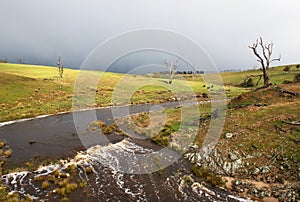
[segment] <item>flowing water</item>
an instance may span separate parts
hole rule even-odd
[[[18,193],[21,198],[26,196],[38,201],[59,201],[67,197],[71,201],[250,201],[241,198],[229,191],[204,183],[202,179],[190,178],[191,164],[183,158],[179,158],[176,152],[169,151],[161,152],[161,148],[148,141],[114,136],[109,137],[111,143],[107,145],[93,145],[85,150],[76,133],[73,117],[71,113],[59,114],[61,115],[48,116],[0,125],[0,139],[5,139],[14,153],[7,163],[22,163],[38,155],[55,159],[59,157],[64,159],[48,165],[44,165],[33,171],[14,172],[1,176],[2,183],[7,186],[9,193]],[[97,118],[108,122],[113,118],[110,108],[96,109]],[[149,111],[151,105],[130,107],[130,113]],[[173,108],[179,104],[173,103],[167,103],[165,108]],[[79,147],[81,151],[74,154],[73,149]],[[74,157],[70,159],[70,149]],[[86,112],[77,112],[83,114]]]
[[[36,179],[50,180],[49,176],[55,176],[56,180],[71,179],[70,182],[87,181],[86,187],[82,188],[78,188],[68,196],[73,201],[170,201],[248,201],[235,196],[231,193],[222,189],[206,185],[200,182],[192,181],[186,182],[185,178],[190,166],[184,159],[180,159],[174,164],[160,172],[140,174],[124,173],[124,166],[132,166],[132,170],[138,169],[138,165],[132,165],[130,161],[138,154],[155,153],[160,153],[150,148],[145,148],[130,139],[124,139],[123,141],[103,147],[98,145],[92,147],[84,151],[78,153],[74,158],[67,160],[62,160],[58,163],[44,166],[32,172],[28,171],[18,172],[8,174],[1,177],[4,184],[7,185],[11,193],[17,192],[22,196],[30,196],[32,199],[53,201],[60,200],[62,196],[58,193],[59,191],[55,185],[55,182],[50,182],[50,186],[45,189],[41,189],[41,183]]]

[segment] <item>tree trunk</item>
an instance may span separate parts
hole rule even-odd
[[[172,82],[172,71],[170,71],[169,74],[169,83],[171,86]]]
[[[267,71],[267,69],[263,70],[263,75],[264,83],[264,87],[268,87],[269,85],[269,79]]]

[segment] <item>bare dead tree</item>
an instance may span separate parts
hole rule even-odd
[[[0,63],[7,63],[7,59],[6,58],[2,60],[1,58]]]
[[[261,67],[260,70],[262,71],[262,75],[264,80],[264,84],[263,87],[268,87],[269,85],[269,81],[268,70],[271,63],[275,61],[280,61],[281,59],[281,55],[277,58],[272,59],[271,57],[273,52],[273,44],[272,42],[268,44],[264,44],[262,37],[258,38],[255,43],[251,46],[249,46],[250,50],[251,48],[254,54],[258,59],[256,60],[260,63]]]
[[[57,62],[57,70],[59,74],[59,76],[61,80],[60,90],[61,88],[62,90],[62,81],[64,69],[64,67],[61,63],[61,58],[59,55]]]
[[[168,82],[171,86],[173,78],[176,72],[177,72],[177,68],[179,67],[178,65],[178,61],[181,59],[179,58],[175,61],[175,63],[173,59],[170,59],[168,63],[166,59],[163,62],[163,63],[167,69],[169,77],[169,81],[170,82]]]
[[[17,60],[19,64],[24,64],[25,63],[25,59],[23,58],[18,58]]]
[[[57,62],[57,66],[58,70],[57,68],[59,75],[60,76],[58,77],[63,78],[63,76],[64,68],[62,64],[61,66],[61,58],[59,55]]]

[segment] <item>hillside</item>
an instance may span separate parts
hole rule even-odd
[[[220,138],[215,148],[201,150],[201,146],[209,128],[210,120],[212,116],[210,103],[198,105],[202,115],[194,120],[188,120],[187,126],[179,131],[180,120],[182,115],[179,107],[166,110],[167,121],[157,136],[152,136],[153,131],[149,130],[135,131],[144,135],[150,135],[152,142],[162,146],[170,145],[171,138],[188,135],[193,129],[197,134],[194,144],[185,156],[194,166],[188,171],[193,179],[199,178],[213,185],[224,186],[241,194],[249,196],[256,200],[292,201],[299,200],[300,188],[299,164],[300,160],[300,128],[298,124],[300,120],[300,83],[282,84],[286,81],[293,81],[294,75],[299,72],[293,65],[290,72],[283,72],[284,67],[272,67],[269,72],[272,86],[262,89],[256,89],[262,84],[262,80],[257,86],[249,88],[239,87],[245,78],[251,75],[261,74],[258,70],[240,72],[220,73],[225,86],[214,86],[204,83],[200,74],[193,78],[189,75],[183,75],[188,82],[176,76],[171,87],[167,84],[167,79],[148,77],[137,75],[128,75],[106,72],[86,71],[86,75],[102,76],[98,86],[89,86],[81,91],[80,95],[85,96],[89,90],[95,92],[95,103],[90,107],[97,107],[115,105],[150,103],[159,103],[178,100],[178,98],[188,99],[193,92],[197,95],[198,100],[209,100],[209,93],[215,90],[225,90],[226,94],[230,99],[227,107],[225,124]],[[0,122],[46,114],[50,114],[72,110],[73,86],[80,71],[65,68],[64,77],[60,79],[55,67],[12,64],[0,64]],[[115,89],[130,89],[133,93],[128,102],[114,103],[111,99]],[[147,127],[151,121],[147,113],[142,113],[131,116],[133,122],[143,128]],[[192,109],[186,113],[195,114]],[[29,162],[29,166],[35,163]],[[163,172],[158,171],[160,176]],[[121,87],[117,85],[121,82]],[[175,149],[181,150],[171,145]]]
[[[255,90],[241,95],[230,101],[226,114],[226,119],[222,134],[217,145],[210,154],[208,158],[204,158],[201,153],[192,151],[188,156],[191,162],[199,164],[205,167],[212,172],[223,176],[227,187],[243,194],[249,195],[256,200],[260,200],[269,198],[275,201],[290,201],[299,200],[300,188],[299,161],[300,163],[300,112],[299,108],[300,104],[300,83],[295,84],[284,84],[279,85],[280,88],[272,86],[266,89]],[[208,123],[202,122],[198,134],[198,143],[200,146],[208,130]],[[297,95],[292,95],[281,91],[282,89],[299,94]]]
[[[0,63],[0,108],[2,109],[0,113],[0,122],[24,118],[34,117],[39,115],[50,114],[66,111],[70,111],[72,107],[73,89],[79,70],[64,68],[64,77],[60,79],[56,67],[14,64]],[[210,85],[205,83],[200,75],[196,75],[193,79],[191,75],[182,75],[187,81],[175,77],[174,83],[169,88],[166,78],[155,78],[138,75],[126,75],[108,72],[104,73],[97,71],[89,71],[87,72],[97,77],[101,77],[101,81],[97,87],[92,86],[86,89],[81,92],[84,97],[84,91],[96,90],[95,102],[92,107],[97,107],[120,104],[160,103],[175,99],[180,93],[184,98],[185,93],[189,94],[193,93],[196,94],[199,100],[205,100],[207,95],[209,96],[210,90],[215,90],[221,88],[216,86],[212,89]],[[227,97],[232,98],[236,97],[243,93],[256,88],[241,88],[239,86],[247,76],[260,74],[260,70],[253,70],[249,71],[225,73],[220,73],[224,84],[224,89]],[[294,76],[297,71],[294,65],[289,72],[284,72],[282,67],[271,68],[269,72],[270,76],[271,82],[275,84],[282,84],[284,80],[292,81]],[[116,87],[122,79],[124,89],[132,90],[133,94],[127,103],[115,103],[111,100],[114,90],[120,86]],[[253,82],[256,83],[258,78],[254,78]],[[145,78],[147,82],[145,85]],[[259,84],[261,86],[262,80]]]
[[[290,71],[286,72],[285,73],[284,68],[287,66],[281,66],[273,67],[268,70],[269,74],[270,82],[275,85],[278,84],[282,84],[284,80],[286,80],[293,81],[295,73],[300,73],[300,69],[296,69],[296,65],[290,65],[291,67]],[[252,75],[260,75],[262,71],[258,70],[247,70],[249,71],[233,72],[225,72],[221,73],[221,76],[225,85],[233,85],[235,86],[240,84],[243,83],[244,79],[249,76]],[[255,85],[257,83],[258,77],[256,77],[252,79]],[[259,81],[259,85],[263,85],[263,80]]]
[[[62,80],[59,76],[56,67],[39,66],[31,65],[12,64],[2,63],[0,66],[0,109],[0,122],[24,118],[34,117],[39,115],[50,114],[66,111],[70,111],[72,107],[73,89],[79,70],[64,68],[64,74]],[[203,100],[207,99],[202,93],[209,94],[210,87],[209,83],[205,85],[199,74],[194,80],[190,79],[185,80],[175,79],[171,86],[167,85],[167,78],[157,78],[147,77],[140,75],[127,75],[109,72],[91,71],[82,71],[84,74],[93,75],[94,78],[101,77],[101,81],[98,86],[88,86],[79,93],[83,96],[92,91],[96,92],[95,97],[95,103],[91,107],[99,107],[113,105],[151,103],[159,103],[176,100],[176,96],[187,97],[192,94],[196,94],[199,100]],[[133,93],[130,99],[127,103],[116,103],[111,100],[114,90],[122,88]],[[227,97],[236,97],[248,89],[231,86],[225,87]],[[123,85],[117,85],[121,80]],[[221,87],[214,87],[217,89]]]

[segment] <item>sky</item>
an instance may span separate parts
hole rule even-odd
[[[282,65],[296,63],[300,63],[300,0],[190,0],[186,1],[172,0],[76,0],[50,0],[21,0],[2,0],[0,7],[0,22],[1,26],[0,37],[0,59],[6,59],[10,62],[17,62],[19,58],[25,59],[25,63],[44,65],[55,65],[59,55],[65,67],[79,68],[90,53],[100,44],[112,37],[134,30],[151,28],[167,30],[178,33],[197,43],[211,58],[219,70],[232,69],[247,69],[260,67],[248,46],[254,43],[259,36],[263,37],[265,41],[274,43],[274,58],[281,54],[282,60],[272,65]],[[146,53],[131,55],[113,64],[111,68],[112,71],[122,71],[131,67],[152,64],[162,64],[162,59],[168,56]]]

